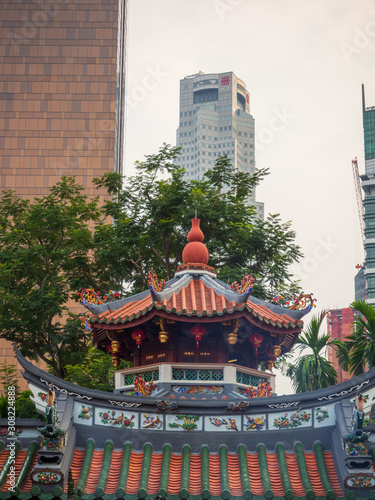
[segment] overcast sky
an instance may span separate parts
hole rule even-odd
[[[250,110],[255,119],[257,168],[269,167],[271,173],[257,190],[257,200],[265,202],[265,213],[279,213],[284,221],[291,220],[305,258],[294,270],[305,292],[313,292],[317,301],[317,309],[347,307],[354,298],[354,284],[355,266],[364,260],[351,164],[353,157],[358,157],[360,173],[364,172],[361,84],[366,84],[366,106],[375,106],[375,1],[365,0],[129,0],[127,87],[128,106],[126,132],[126,175],[132,175],[134,160],[142,160],[145,154],[156,153],[163,142],[175,145],[179,114],[179,79],[202,70],[206,73],[232,71],[245,82],[250,95]]]

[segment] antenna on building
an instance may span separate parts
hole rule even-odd
[[[365,104],[365,88],[363,83],[362,85],[362,103],[363,111],[367,110],[366,109]]]

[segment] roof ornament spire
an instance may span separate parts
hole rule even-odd
[[[207,265],[209,258],[209,254],[207,248],[203,242],[204,238],[204,234],[200,228],[200,219],[196,218],[191,220],[192,224],[192,227],[188,234],[187,238],[189,243],[185,247],[182,253],[182,259],[184,264],[202,264]]]

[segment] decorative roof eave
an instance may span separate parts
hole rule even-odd
[[[167,310],[164,306],[154,305],[142,314],[136,317],[112,322],[102,321],[96,321],[92,323],[93,330],[121,330],[133,328],[142,324],[148,321],[157,315],[166,318],[171,319],[177,322],[198,323],[213,323],[213,318],[217,317],[217,321],[223,321],[240,318],[245,318],[253,325],[261,329],[267,329],[268,332],[280,334],[284,333],[295,334],[299,334],[302,328],[303,323],[300,319],[295,322],[284,322],[280,325],[273,321],[269,321],[255,314],[244,305],[239,308],[235,308],[231,311],[224,311],[219,313],[215,310],[210,314],[202,314],[178,312],[174,310]]]
[[[251,400],[251,404],[254,410],[259,412],[270,411],[279,411],[283,408],[297,407],[297,405],[312,406],[354,397],[358,388],[363,392],[375,386],[375,367],[371,370],[340,384],[323,389],[304,393],[279,396],[272,396],[268,398],[260,398]],[[111,406],[119,406],[116,402],[140,403],[144,405],[154,404],[155,398],[139,396],[135,399],[131,396],[85,388],[58,378],[51,374],[42,370],[25,359],[15,345],[17,359],[24,371],[23,375],[26,380],[40,387],[48,387],[53,384],[56,391],[65,394],[69,397],[107,403],[111,400],[114,404]],[[191,411],[202,407],[202,401],[181,400],[178,405]],[[224,409],[229,405],[227,400],[210,401],[211,408]]]

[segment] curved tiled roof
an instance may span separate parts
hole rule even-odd
[[[90,308],[92,313],[91,322],[95,324],[120,324],[125,326],[142,317],[155,314],[158,310],[186,318],[190,317],[209,318],[220,317],[226,314],[230,315],[239,312],[257,320],[276,327],[288,329],[299,329],[304,325],[300,318],[305,314],[300,311],[290,311],[274,304],[270,304],[254,297],[250,297],[249,293],[239,294],[232,291],[229,286],[220,281],[202,273],[198,275],[186,274],[168,283],[166,288],[161,292],[150,291],[131,297],[114,302]]]
[[[240,445],[235,453],[230,453],[225,445],[220,446],[219,450],[212,451],[204,444],[199,454],[192,454],[188,445],[183,446],[182,451],[175,452],[168,443],[160,453],[155,453],[150,444],[145,444],[142,451],[132,449],[131,443],[125,443],[122,449],[116,449],[111,441],[106,442],[104,449],[96,449],[94,441],[89,439],[85,449],[76,448],[71,467],[75,487],[84,499],[99,498],[114,500],[118,498],[147,498],[158,495],[162,498],[185,498],[192,497],[197,500],[205,498],[250,498],[254,495],[257,499],[305,497],[344,498],[334,466],[331,452],[325,451],[320,443],[316,443],[313,451],[304,450],[298,442],[293,451],[287,449],[281,444],[277,445],[276,450],[267,450],[263,444],[259,444],[255,452],[249,452],[244,445]],[[23,483],[19,485],[18,498],[30,498],[32,487],[28,474],[24,474]],[[16,460],[16,474],[19,478],[20,467],[29,451],[19,450]],[[60,497],[62,493],[57,486],[51,494],[43,493],[43,498]],[[1,466],[6,460],[8,451],[3,450],[0,456]],[[7,491],[7,483],[2,482],[1,492]],[[33,488],[33,494],[41,498],[37,491]],[[30,462],[28,473],[32,468],[34,463]],[[35,458],[34,447],[32,453]]]

